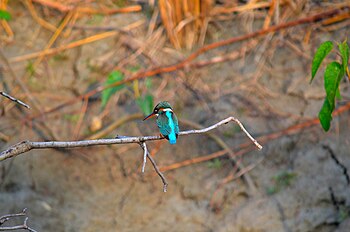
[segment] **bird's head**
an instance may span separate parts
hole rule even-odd
[[[154,116],[158,116],[159,114],[163,112],[170,111],[172,112],[172,108],[168,101],[163,101],[159,103],[158,103],[155,107],[152,113],[144,118],[143,120],[146,120]]]

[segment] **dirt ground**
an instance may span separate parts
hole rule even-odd
[[[235,159],[244,167],[250,170],[243,176],[220,185],[224,179],[234,173],[236,162],[226,156],[164,172],[169,182],[168,192],[163,194],[161,180],[155,174],[151,164],[147,163],[145,175],[141,173],[142,151],[139,145],[117,145],[65,150],[34,150],[0,163],[0,215],[19,212],[27,207],[30,227],[38,231],[204,231],[235,232],[285,231],[346,232],[350,227],[350,185],[348,180],[350,164],[350,115],[347,111],[333,118],[331,130],[325,133],[318,124],[303,127],[292,133],[286,131],[275,137],[264,141],[264,137],[315,118],[323,102],[324,92],[321,71],[313,83],[309,84],[312,55],[319,44],[326,40],[342,41],[350,36],[348,20],[334,28],[317,24],[297,26],[291,29],[220,48],[202,55],[197,60],[207,60],[213,57],[239,52],[239,58],[202,67],[160,74],[147,79],[152,85],[148,90],[144,80],[139,81],[141,95],[151,91],[156,102],[163,100],[171,102],[180,121],[180,130],[193,129],[188,120],[207,127],[229,116],[236,116],[254,137],[262,140],[263,150],[257,151],[252,143],[249,150],[242,152],[239,145],[250,141],[236,125],[228,124],[210,133],[218,137],[234,151],[243,154]],[[88,101],[80,101],[41,117],[35,117],[30,125],[26,119],[59,105],[103,83],[109,73],[116,67],[127,73],[134,67],[146,69],[152,66],[168,65],[179,61],[189,55],[191,51],[176,51],[167,40],[165,30],[160,26],[149,33],[149,16],[144,12],[106,16],[94,15],[77,17],[75,24],[79,26],[129,28],[129,33],[120,32],[114,36],[45,57],[32,71],[35,60],[15,61],[15,57],[43,50],[53,34],[34,21],[26,5],[19,2],[10,2],[8,6],[13,18],[9,23],[15,35],[13,42],[3,43],[2,51],[10,66],[2,59],[2,72],[0,88],[10,87],[12,94],[32,104],[37,104],[40,109],[20,110],[6,99],[1,97],[0,132],[9,137],[0,141],[1,151],[22,140],[72,140],[86,138],[94,133],[91,128],[100,122],[105,127],[122,118],[141,112],[135,101],[134,84],[130,84],[111,98],[105,110],[101,110],[100,95],[93,96]],[[212,137],[205,135],[180,136],[175,147],[166,141],[149,142],[148,146],[158,165],[162,167],[193,158],[209,155],[223,149]],[[209,24],[206,43],[225,39],[261,28],[263,21],[252,10]],[[116,135],[152,135],[158,133],[154,119],[144,122],[139,118],[128,121],[105,136],[110,138]],[[57,47],[104,31],[67,27],[72,32],[65,37],[62,33],[52,47]],[[65,15],[35,4],[38,13],[57,26]],[[337,106],[344,106],[350,99],[349,82],[340,84],[343,97]],[[301,1],[309,11],[325,3]],[[19,88],[14,75],[28,87],[31,97]],[[305,17],[309,13],[305,11],[294,14],[288,20]],[[22,224],[23,218],[15,218],[9,225]],[[311,33],[309,43],[303,43],[306,33]]]

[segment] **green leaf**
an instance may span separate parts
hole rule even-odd
[[[146,78],[145,80],[145,84],[146,88],[151,89],[152,87],[152,80],[150,78]]]
[[[328,131],[330,127],[330,123],[332,119],[332,110],[330,105],[327,99],[326,100],[325,98],[324,103],[319,113],[319,118],[321,125],[326,132]]]
[[[311,83],[316,74],[318,69],[319,69],[320,65],[325,57],[327,56],[332,49],[333,48],[333,44],[331,41],[327,41],[323,43],[322,43],[317,50],[314,56],[312,64],[312,76],[310,82]]]
[[[342,58],[342,61],[343,73],[346,73],[346,71],[349,59],[349,47],[346,40],[344,42],[338,45],[339,50]]]
[[[148,115],[151,113],[152,113],[154,104],[153,96],[149,94],[148,94],[144,97],[140,97],[136,99],[136,101],[138,105],[143,113],[143,114]]]
[[[341,96],[339,86],[336,92],[336,98],[337,100],[341,100],[343,98]]]
[[[278,192],[280,190],[278,189],[274,186],[268,186],[270,187],[266,188],[266,191],[267,195],[272,195]]]
[[[209,168],[220,169],[222,167],[222,163],[220,159],[216,158],[212,161],[210,161],[208,162],[208,166]]]
[[[0,19],[3,20],[9,21],[11,19],[11,15],[8,11],[4,10],[0,10]]]
[[[133,73],[135,73],[140,70],[141,67],[139,66],[130,66],[132,67],[128,67],[128,70]]]
[[[326,97],[330,105],[331,112],[333,110],[335,106],[335,100],[336,92],[338,91],[341,78],[342,78],[342,69],[341,65],[337,62],[333,62],[327,65],[324,75],[324,85],[326,92]]]
[[[104,108],[108,102],[111,96],[117,92],[118,91],[124,88],[125,86],[124,84],[113,87],[109,88],[108,88],[102,91],[101,99],[102,101],[101,105],[103,109]],[[104,86],[106,86],[122,81],[124,78],[124,74],[119,71],[113,71],[108,75],[107,79],[104,84]]]

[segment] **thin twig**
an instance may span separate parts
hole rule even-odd
[[[10,220],[11,218],[16,217],[26,216],[26,208],[24,208],[21,213],[11,214],[5,215],[0,217],[0,231],[5,231],[22,230],[27,230],[31,232],[35,232],[37,231],[33,229],[27,225],[28,217],[25,218],[23,223],[22,225],[12,226],[3,227],[2,224],[6,223],[5,222]]]
[[[140,144],[142,148],[144,151],[143,159],[142,172],[143,173],[145,172],[145,168],[147,157],[148,150],[145,142],[144,142]]]
[[[177,63],[168,65],[151,68],[147,70],[137,72],[132,76],[121,81],[119,81],[107,86],[101,86],[95,89],[68,101],[58,106],[52,108],[40,114],[40,116],[51,113],[79,101],[84,98],[89,97],[106,89],[121,85],[135,80],[144,78],[162,73],[168,73],[187,68],[192,66],[195,59],[202,54],[208,51],[224,46],[265,35],[270,33],[275,32],[300,25],[312,23],[332,17],[337,14],[343,14],[342,10],[349,8],[346,6],[342,6],[336,9],[333,9],[292,21],[272,26],[266,29],[259,30],[248,34],[243,35],[212,43],[202,47],[183,60]],[[68,49],[84,44],[87,42],[82,43],[77,41],[71,44],[63,46],[62,48],[56,48],[46,54],[48,55]],[[25,55],[24,56],[11,58],[9,62],[17,62],[37,57],[41,53],[37,52],[36,53]],[[109,37],[116,34],[118,32],[113,31],[111,32],[105,32],[108,34],[102,38]],[[37,115],[28,118],[28,120],[37,117]],[[223,59],[222,61],[230,60],[228,59]],[[199,67],[204,66],[199,63]],[[92,41],[98,40],[96,38]],[[212,61],[207,64],[213,63]]]
[[[305,129],[319,124],[319,118],[314,118],[300,123],[288,127],[288,128],[275,132],[263,135],[256,138],[261,142],[266,142],[274,140],[279,138],[283,136],[295,134],[301,130],[305,130]],[[228,153],[226,149],[222,149],[224,150],[217,151],[208,155],[193,158],[176,163],[171,164],[167,166],[160,167],[161,171],[165,172],[187,166],[207,161],[224,156]],[[234,153],[236,157],[241,156],[252,150],[249,146],[249,143],[245,142],[237,146],[240,149]],[[334,111],[333,116],[337,116],[345,112],[350,110],[350,101],[347,104],[340,107]]]
[[[82,147],[100,145],[123,144],[136,143],[140,144],[144,151],[144,159],[143,163],[142,172],[144,172],[146,162],[145,157],[146,155],[152,163],[155,170],[162,180],[163,182],[163,191],[166,192],[167,188],[167,182],[164,176],[160,171],[155,162],[148,152],[147,147],[145,142],[147,141],[164,139],[164,137],[159,135],[157,136],[142,136],[138,137],[118,136],[113,139],[81,140],[83,141],[57,141],[39,142],[23,141],[19,143],[12,146],[6,150],[0,153],[0,162],[6,159],[14,157],[18,155],[29,151],[33,149],[58,148],[67,148]],[[200,134],[205,133],[218,127],[222,125],[233,121],[238,124],[251,141],[260,149],[263,147],[252,137],[239,120],[233,117],[229,117],[209,127],[203,129],[183,131],[179,133],[179,136],[194,134]]]
[[[167,189],[168,183],[165,177],[159,169],[156,163],[152,157],[147,150],[147,156],[148,158],[151,162],[155,170],[161,179],[163,183],[163,192],[167,192]]]
[[[112,139],[83,140],[79,141],[53,141],[41,142],[23,141],[12,146],[6,150],[0,153],[0,161],[17,156],[18,155],[29,151],[33,149],[59,148],[70,148],[91,146],[102,145],[121,144],[138,143],[142,143],[146,141],[156,140],[160,140],[165,138],[162,136],[159,135],[155,136],[149,136],[131,137],[125,136]],[[229,117],[209,127],[203,129],[197,130],[193,130],[183,131],[179,133],[179,136],[194,134],[200,134],[205,133],[218,127],[224,124],[226,124],[232,121],[238,124],[252,142],[260,149],[263,147],[252,137],[239,120],[233,117]]]
[[[0,95],[1,95],[11,100],[12,101],[17,103],[29,109],[30,109],[30,106],[20,100],[19,100],[4,92],[1,92],[0,90]]]
[[[197,134],[204,133],[205,133],[218,127],[224,124],[226,124],[232,121],[236,122],[240,127],[243,131],[248,137],[259,149],[259,150],[263,148],[262,147],[249,133],[245,128],[241,122],[237,119],[233,117],[228,117],[228,118],[221,121],[209,127],[203,129],[197,130],[191,130],[180,132],[179,135]]]
[[[142,9],[141,5],[130,5],[132,6],[128,6],[120,8],[116,8],[108,9],[109,8],[103,9],[97,9],[90,7],[82,7],[78,6],[76,10],[80,13],[95,14],[106,14],[127,13],[138,12],[142,10]],[[57,1],[45,0],[32,0],[35,2],[48,7],[53,8],[62,12],[65,12],[73,10],[76,6],[67,4],[69,5],[62,4]]]

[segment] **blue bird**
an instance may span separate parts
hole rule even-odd
[[[159,129],[162,135],[167,139],[168,139],[170,144],[176,144],[176,141],[179,133],[179,129],[178,120],[175,114],[172,109],[171,105],[167,102],[166,101],[162,101],[156,105],[152,113],[143,119],[143,120],[147,120],[153,116],[157,116],[156,122]]]

